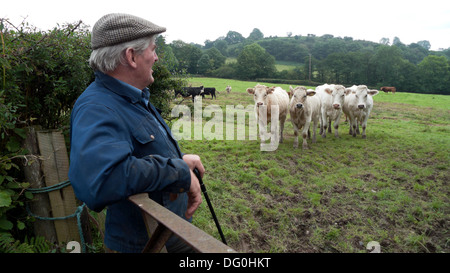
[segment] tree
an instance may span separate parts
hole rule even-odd
[[[208,54],[203,54],[199,60],[198,63],[198,72],[203,75],[207,73],[213,68],[212,61]]]
[[[253,31],[252,31],[247,39],[247,40],[252,42],[255,41],[262,40],[264,37],[263,33],[257,28],[254,28]]]
[[[225,41],[230,45],[237,44],[243,42],[245,39],[241,34],[235,31],[229,31],[225,38]]]
[[[401,72],[400,68],[400,64],[403,60],[402,55],[402,51],[396,46],[385,46],[383,45],[378,47],[375,54],[373,55],[371,63],[373,69],[374,77],[372,77],[373,81],[368,83],[374,85],[378,84],[389,85],[395,85],[397,81],[398,77]]]
[[[214,47],[207,50],[206,53],[209,56],[211,64],[211,69],[216,69],[225,64],[226,58],[226,57],[222,55],[222,53],[216,48]]]
[[[405,47],[401,48],[403,51],[403,57],[413,63],[417,65],[419,63],[429,54],[429,52],[426,48],[422,46],[417,43],[413,43]]]
[[[422,62],[418,64],[419,79],[425,93],[431,93],[450,94],[450,92],[448,89],[448,84],[450,81],[450,64],[448,60],[444,56],[440,56],[428,55]]]
[[[198,74],[198,62],[202,55],[203,54],[200,48],[197,47],[179,40],[172,42],[171,46],[174,54],[179,64],[179,70],[185,69],[189,73],[194,74]]]
[[[426,40],[423,40],[416,43],[427,50],[428,50],[432,47],[431,46],[430,42]]]
[[[275,58],[265,51],[266,50],[256,43],[254,43],[244,47],[244,48],[237,58],[238,67],[237,68],[237,72],[240,78],[245,80],[250,79],[255,79],[260,78],[271,77],[275,74],[276,70],[275,63]]]
[[[167,68],[170,72],[176,72],[179,66],[179,63],[173,52],[172,48],[170,46],[166,45],[164,36],[161,35],[157,37],[156,43],[158,46],[157,52],[159,59],[158,63],[163,63]]]
[[[379,42],[380,44],[385,45],[389,45],[390,43],[390,39],[385,37],[383,38],[381,38]]]
[[[214,47],[218,49],[221,53],[224,56],[228,56],[228,45],[226,41],[222,39],[220,40],[216,40],[214,43]]]
[[[324,61],[324,65],[329,71],[331,73],[329,81],[331,82],[338,83],[342,83],[341,80],[341,76],[344,71],[344,70],[348,68],[345,64],[344,62],[346,58],[344,53],[331,53]]]
[[[401,41],[399,37],[394,37],[393,41],[393,45],[395,45],[399,47],[401,46],[405,46]]]

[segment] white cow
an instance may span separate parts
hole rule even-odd
[[[230,85],[227,85],[226,90],[228,95],[231,91],[232,89],[232,87]]]
[[[354,85],[348,88],[346,88],[346,95],[348,92],[352,93],[356,93],[357,88],[358,86],[356,85]]]
[[[359,134],[359,124],[361,124],[363,132],[362,133],[362,138],[366,138],[366,132],[367,122],[370,114],[373,107],[373,96],[377,95],[380,92],[377,90],[370,90],[364,85],[358,85],[355,92],[350,89],[346,89],[346,95],[343,107],[343,111],[348,117],[350,121],[350,127],[349,134],[356,138],[356,134]]]
[[[292,96],[289,107],[289,109],[292,125],[293,123],[295,137],[293,147],[298,149],[298,133],[299,129],[303,128],[302,133],[303,140],[302,147],[304,149],[308,149],[308,147],[306,139],[308,135],[310,127],[311,121],[313,121],[313,137],[312,142],[315,143],[316,141],[316,134],[317,126],[320,122],[321,116],[320,109],[321,111],[321,102],[315,91],[310,89],[307,90],[305,87],[301,86],[296,87],[295,89],[290,86],[290,89]]]
[[[258,84],[253,88],[248,88],[247,92],[254,95],[255,107],[255,114],[258,121],[261,140],[263,143],[266,139],[265,134],[265,127],[271,120],[272,106],[278,106],[280,127],[279,142],[283,142],[283,134],[284,126],[286,118],[288,111],[289,101],[289,97],[286,91],[280,87],[267,87],[263,85]],[[263,121],[259,116],[259,112],[261,106],[267,106],[267,114],[266,125]]]
[[[324,139],[326,137],[327,127],[330,134],[331,132],[331,122],[334,122],[335,133],[335,137],[339,137],[338,133],[338,129],[342,112],[342,106],[344,102],[345,94],[345,87],[341,85],[331,85],[326,84],[316,87],[316,93],[319,97],[321,101],[321,116],[322,114],[320,129],[320,133]]]
[[[352,93],[356,93],[357,85],[354,85],[348,88],[347,87],[345,93],[347,94]],[[348,116],[344,113],[345,118],[345,122],[349,121],[348,120]]]

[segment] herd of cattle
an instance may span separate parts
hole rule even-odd
[[[216,98],[216,90],[214,87],[210,88],[206,88],[203,86],[199,86],[201,87],[183,87],[182,90],[175,90],[175,98],[180,94],[181,96],[185,98],[192,97],[192,101],[194,102],[196,96],[202,96],[203,100],[205,95],[211,95],[211,99]],[[229,84],[226,88],[226,93],[230,93],[232,89],[230,85]]]
[[[272,105],[277,105],[279,110],[280,138],[281,143],[283,140],[283,133],[284,125],[288,112],[290,115],[292,124],[294,128],[294,148],[298,147],[298,133],[300,129],[303,140],[302,145],[303,149],[308,149],[307,138],[310,134],[310,128],[313,132],[312,142],[316,143],[316,130],[320,124],[320,130],[319,134],[325,139],[327,132],[331,133],[331,127],[332,121],[335,132],[335,137],[339,136],[338,130],[341,116],[343,112],[349,120],[350,128],[349,133],[354,137],[360,133],[359,128],[361,124],[362,130],[362,138],[366,138],[366,130],[368,118],[373,107],[373,101],[372,97],[378,94],[379,90],[371,90],[365,85],[355,85],[347,89],[343,85],[327,84],[319,86],[314,90],[299,86],[294,88],[290,87],[289,93],[279,87],[269,87],[257,84],[254,88],[248,88],[247,93],[254,95],[255,107],[255,113],[258,117],[259,112],[258,108],[264,105],[270,110]],[[262,133],[261,128],[263,124],[259,122],[260,128],[260,136]],[[271,119],[268,114],[267,120]],[[310,126],[312,122],[314,126]]]
[[[313,132],[312,142],[316,143],[316,131],[319,126],[321,136],[325,139],[327,132],[331,134],[331,126],[332,122],[335,130],[334,137],[339,137],[338,129],[342,112],[348,118],[350,127],[349,134],[354,137],[361,132],[359,126],[362,126],[362,138],[366,138],[366,134],[367,122],[373,107],[373,101],[372,97],[378,94],[379,90],[371,90],[365,85],[357,85],[347,88],[341,85],[331,84],[326,84],[318,86],[314,90],[299,86],[294,88],[290,85],[290,91],[286,91],[280,87],[269,87],[259,84],[252,88],[248,88],[247,92],[254,96],[255,108],[255,114],[259,124],[261,141],[265,141],[265,125],[259,117],[259,109],[262,105],[267,107],[267,118],[263,120],[270,122],[271,118],[271,110],[273,105],[278,106],[279,132],[279,141],[283,143],[283,135],[284,125],[289,112],[295,135],[294,144],[294,148],[298,148],[298,135],[300,130],[303,138],[302,149],[308,149],[307,138],[311,136],[310,128]],[[192,101],[197,96],[211,95],[211,98],[216,98],[216,88],[206,88],[202,87],[184,87],[182,91],[175,92],[175,98],[179,93],[184,97],[192,96]],[[381,87],[381,91],[395,93],[395,87]],[[231,86],[226,87],[227,94],[231,92]]]

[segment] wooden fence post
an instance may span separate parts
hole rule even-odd
[[[24,146],[28,151],[30,158],[28,158],[29,164],[25,165],[24,170],[25,180],[30,183],[31,188],[37,189],[45,187],[41,165],[39,158],[40,154],[37,142],[36,130],[41,129],[38,127],[28,127],[27,136],[25,140]],[[33,214],[48,218],[51,218],[51,208],[49,198],[47,194],[35,194],[29,206],[30,210]],[[57,238],[55,228],[53,222],[49,221],[36,219],[34,223],[34,231],[35,235],[44,237],[48,241],[52,243],[57,243]]]
[[[67,150],[65,143],[64,137],[61,131],[50,130],[48,131],[38,131],[37,136],[38,144],[41,156],[43,171],[45,179],[45,183],[47,187],[55,185],[68,180],[69,160]],[[76,198],[72,187],[70,185],[61,189],[48,192],[51,208],[53,218],[62,217],[66,217],[75,213],[80,204]],[[59,243],[67,243],[71,241],[81,242],[77,221],[77,217],[73,217],[65,219],[53,221],[55,226],[57,238]],[[91,242],[91,234],[87,233],[88,229],[83,229],[85,242]],[[83,213],[88,213],[85,209]],[[82,218],[87,218],[86,215]]]

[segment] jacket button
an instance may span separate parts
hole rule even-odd
[[[155,139],[154,135],[150,135],[150,137],[153,141]]]

